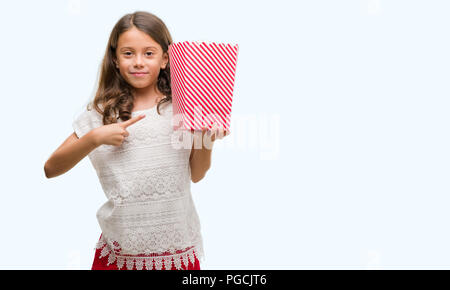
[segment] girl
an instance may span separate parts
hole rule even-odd
[[[215,129],[193,134],[202,141],[200,148],[193,142],[186,149],[175,146],[179,139],[173,138],[172,101],[168,48],[172,41],[171,35],[163,22],[151,13],[138,11],[124,16],[118,21],[112,30],[102,64],[98,88],[94,99],[72,124],[74,131],[52,155],[43,167],[48,178],[57,176],[68,171],[87,155],[95,169],[108,201],[98,211],[96,215],[102,231],[96,248],[92,269],[189,269],[200,269],[200,261],[203,257],[203,248],[200,224],[190,191],[190,181],[199,182],[210,168],[212,147],[203,144],[208,140],[212,142],[225,136],[224,131]]]

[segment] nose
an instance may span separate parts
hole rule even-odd
[[[138,54],[135,59],[135,66],[141,66],[143,64],[142,61],[142,57]]]

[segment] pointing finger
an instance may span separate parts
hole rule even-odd
[[[125,128],[126,128],[131,125],[144,118],[146,116],[144,115],[141,115],[131,118],[130,119],[126,121],[121,123],[122,127]]]

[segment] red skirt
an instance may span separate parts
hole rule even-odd
[[[108,261],[108,257],[106,256],[100,258],[101,253],[102,249],[96,249],[93,263],[91,271],[92,270],[119,270],[117,266],[117,261],[109,265],[107,265]],[[198,259],[195,255],[195,260],[193,265],[189,259],[188,264],[186,269],[186,264],[185,266],[184,261],[181,262],[181,266],[182,270],[194,270],[200,270],[200,264]],[[172,260],[172,268],[169,270],[177,270]],[[166,270],[164,263],[162,266],[162,270]],[[155,270],[155,265],[153,261],[153,265],[152,270]],[[134,264],[133,269],[133,270],[137,270],[135,265]],[[146,265],[145,265],[143,269],[146,269]]]

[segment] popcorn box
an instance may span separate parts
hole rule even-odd
[[[173,109],[173,113],[178,119],[174,125],[174,129],[198,130],[205,128],[210,129],[215,123],[218,127],[222,127],[226,132],[230,132],[232,101],[238,52],[238,44],[233,44],[198,41],[185,41],[183,42],[172,43],[169,47],[170,71],[172,91]]]

